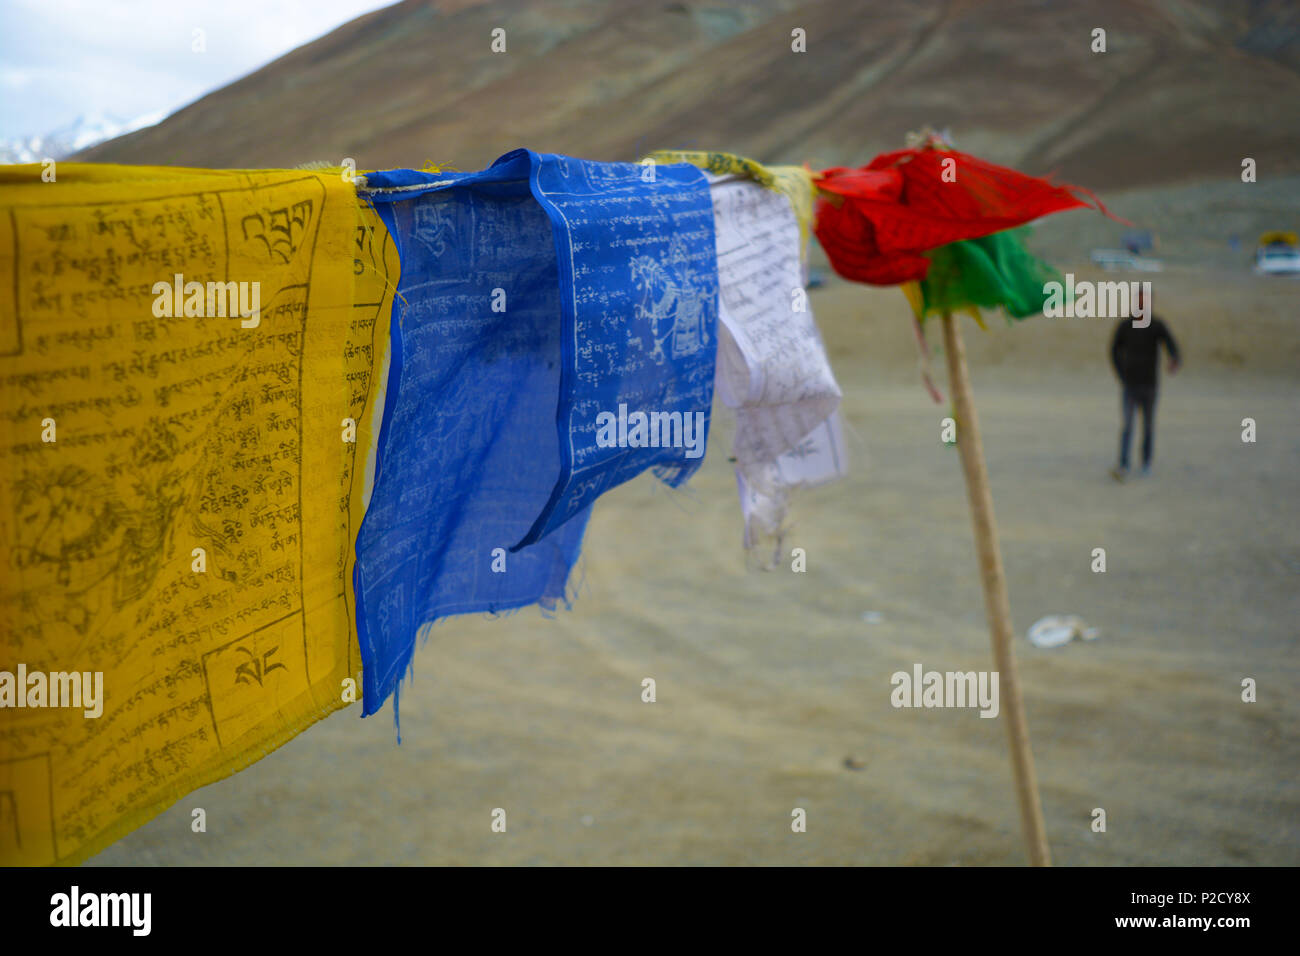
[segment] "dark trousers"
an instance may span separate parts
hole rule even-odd
[[[1144,467],[1148,467],[1152,459],[1154,436],[1154,416],[1157,393],[1156,384],[1140,385],[1124,384],[1122,391],[1122,418],[1123,426],[1120,441],[1119,463],[1121,468],[1129,468],[1129,456],[1135,413],[1140,407],[1143,421],[1142,462]]]

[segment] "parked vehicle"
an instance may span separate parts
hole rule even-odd
[[[1261,275],[1300,275],[1300,244],[1295,233],[1275,231],[1262,234],[1257,248],[1254,269],[1255,273]]]

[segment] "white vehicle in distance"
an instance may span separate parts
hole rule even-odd
[[[1266,233],[1260,237],[1255,259],[1254,272],[1260,275],[1300,275],[1300,248],[1295,232],[1275,232]]]
[[[1255,273],[1261,275],[1300,275],[1300,251],[1293,248],[1282,247],[1259,250],[1254,268]]]
[[[1164,269],[1161,261],[1133,255],[1123,250],[1111,250],[1099,249],[1091,252],[1091,261],[1106,271],[1160,272]]]

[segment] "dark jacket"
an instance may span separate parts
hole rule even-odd
[[[1153,316],[1150,325],[1144,328],[1134,327],[1132,318],[1125,318],[1118,323],[1112,340],[1110,353],[1112,364],[1122,383],[1126,385],[1156,385],[1158,381],[1159,346],[1162,341],[1174,361],[1180,361],[1180,353],[1176,343],[1165,323],[1158,317]]]

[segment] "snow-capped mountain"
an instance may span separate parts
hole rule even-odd
[[[45,159],[61,159],[97,143],[158,123],[167,115],[164,110],[126,121],[108,114],[96,114],[79,117],[72,122],[45,134],[0,141],[0,164],[10,164],[39,162]]]

